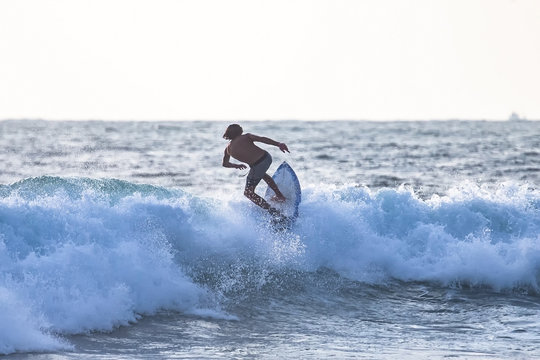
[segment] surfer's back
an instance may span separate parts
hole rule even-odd
[[[228,154],[239,161],[249,164],[253,164],[262,157],[265,153],[265,151],[254,144],[254,135],[248,133],[242,135],[236,136],[230,143],[227,148]]]

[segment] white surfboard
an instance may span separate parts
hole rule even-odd
[[[284,216],[288,218],[291,222],[295,220],[298,215],[298,210],[301,199],[301,189],[299,181],[294,171],[287,162],[284,161],[278,168],[272,177],[279,189],[287,200],[283,202],[276,202],[271,200],[275,193],[270,187],[268,187],[265,194],[265,198],[271,206],[279,210]]]

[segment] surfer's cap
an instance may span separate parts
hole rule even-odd
[[[231,140],[238,136],[242,134],[243,130],[241,126],[237,124],[232,124],[228,126],[223,136],[224,139]]]

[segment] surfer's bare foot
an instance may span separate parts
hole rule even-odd
[[[286,201],[286,198],[285,197],[281,195],[281,196],[276,195],[271,198],[271,200],[275,202],[282,202]]]

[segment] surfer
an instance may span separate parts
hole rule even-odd
[[[260,142],[278,147],[283,152],[289,152],[287,145],[273,140],[269,138],[259,136],[249,133],[243,134],[243,130],[241,126],[237,124],[233,124],[228,126],[222,138],[230,141],[229,145],[225,148],[222,165],[227,168],[246,169],[247,165],[231,163],[230,157],[249,165],[250,170],[247,176],[244,195],[257,205],[264,209],[269,211],[271,215],[282,216],[278,210],[274,208],[260,196],[255,193],[255,189],[261,180],[264,180],[276,195],[271,199],[278,202],[285,202],[285,198],[272,178],[266,173],[272,162],[272,157],[268,152],[255,145],[254,142]]]

